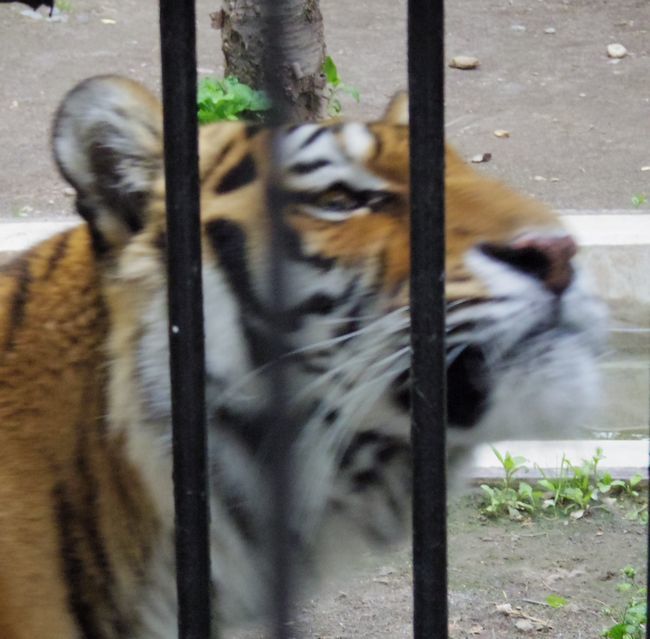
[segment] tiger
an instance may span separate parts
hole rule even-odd
[[[332,559],[350,548],[392,544],[408,534],[412,472],[409,418],[409,226],[410,208],[408,98],[403,92],[392,100],[383,116],[371,122],[337,120],[269,128],[245,122],[209,124],[198,130],[209,478],[211,599],[216,633],[270,616],[273,569],[269,556],[271,505],[267,460],[278,431],[263,419],[270,401],[258,344],[277,330],[269,276],[269,217],[265,209],[266,179],[275,170],[284,195],[280,222],[288,238],[285,369],[291,380],[289,406],[298,419],[291,442],[294,494],[288,524],[298,581],[306,586],[327,576]],[[7,263],[0,272],[0,636],[4,639],[172,639],[177,629],[167,304],[165,193],[161,104],[144,86],[121,76],[98,76],[83,81],[67,94],[54,117],[52,141],[56,165],[75,191],[80,225],[47,239]],[[539,438],[580,425],[596,404],[600,386],[597,364],[606,334],[606,315],[575,259],[576,243],[549,208],[476,171],[450,146],[446,146],[446,332],[449,472],[475,444],[506,437]],[[277,165],[271,166],[268,148],[272,134],[279,145]]]

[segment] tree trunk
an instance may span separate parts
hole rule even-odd
[[[314,120],[320,116],[322,93],[325,86],[325,78],[322,71],[326,53],[324,40],[323,21],[318,0],[285,0],[286,13],[283,17],[285,39],[284,48],[287,62],[282,69],[278,69],[278,76],[282,78],[283,91],[292,120]],[[213,15],[213,25],[222,30],[222,48],[226,63],[226,73],[257,89],[264,87],[262,56],[264,52],[262,28],[263,16],[258,0],[223,0],[223,10]]]

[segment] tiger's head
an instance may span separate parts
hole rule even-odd
[[[361,430],[382,420],[394,434],[407,438],[409,352],[409,153],[406,102],[403,96],[393,100],[383,119],[371,123],[336,122],[290,126],[280,130],[279,170],[286,198],[282,219],[288,235],[288,340],[297,401],[316,408],[308,422],[354,424]],[[449,439],[451,448],[510,436],[538,438],[580,422],[597,394],[596,360],[604,335],[602,306],[586,292],[583,276],[573,260],[577,248],[558,218],[544,206],[475,171],[449,147],[446,152],[446,269]],[[115,76],[86,80],[66,96],[57,116],[53,135],[56,160],[64,176],[76,189],[78,210],[87,221],[103,272],[112,325],[108,346],[112,363],[111,392],[116,420],[165,421],[169,413],[165,263],[165,213],[160,104],[138,84]],[[200,173],[208,401],[211,413],[240,424],[264,404],[264,389],[259,383],[260,341],[278,329],[269,277],[269,222],[265,207],[265,177],[270,173],[268,131],[253,124],[232,123],[203,126],[200,132]]]

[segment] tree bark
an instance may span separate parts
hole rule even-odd
[[[319,6],[319,0],[285,0],[286,13],[282,16],[285,38],[284,47],[287,63],[276,72],[282,80],[282,93],[285,97],[287,109],[293,120],[314,120],[320,116],[323,90],[325,86],[325,78],[322,71],[326,53],[322,16]],[[223,0],[223,6],[220,12],[212,14],[214,26],[222,29],[222,48],[226,63],[226,76],[231,75],[254,88],[259,89],[265,86],[262,57],[264,53],[263,26],[262,10],[258,0]]]

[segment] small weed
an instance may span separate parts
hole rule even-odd
[[[551,608],[558,609],[563,607],[567,605],[567,600],[563,597],[558,595],[552,594],[547,596],[545,601]]]
[[[522,457],[513,457],[508,451],[503,456],[496,450],[491,448],[504,469],[505,477],[500,485],[492,487],[485,484],[480,486],[487,498],[487,503],[482,510],[485,515],[495,517],[506,515],[512,520],[521,520],[524,513],[531,513],[539,507],[539,498],[541,494],[535,492],[530,484],[515,478],[516,474],[522,470],[527,470],[526,459]]]
[[[55,0],[55,8],[59,10],[62,13],[72,13],[73,7],[73,3],[69,0]]]
[[[343,83],[339,75],[337,67],[331,56],[327,56],[322,69],[327,81],[324,97],[328,116],[335,117],[341,114],[343,109],[340,96],[345,95],[351,96],[357,103],[361,100],[359,92],[355,87]]]
[[[205,124],[218,121],[245,120],[260,120],[263,113],[270,108],[270,103],[266,95],[261,91],[257,91],[233,77],[228,77],[222,80],[206,77],[199,82],[197,102],[198,106],[198,119],[201,124]]]
[[[632,196],[631,201],[632,205],[636,208],[640,208],[644,204],[648,203],[648,197],[644,194],[636,194]]]
[[[631,596],[623,609],[608,609],[603,611],[610,616],[614,622],[613,626],[603,632],[602,636],[608,639],[644,639],[647,622],[646,594],[647,590],[636,583],[637,570],[630,565],[621,570],[623,580],[617,584],[616,589],[620,592],[627,593]]]

